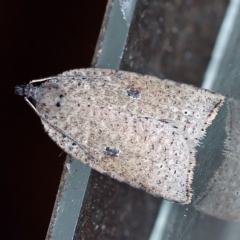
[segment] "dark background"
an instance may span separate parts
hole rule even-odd
[[[46,234],[59,184],[64,161],[66,156],[50,139],[44,132],[39,119],[22,98],[14,95],[14,86],[18,84],[25,84],[32,80],[54,75],[70,69],[88,67],[90,66],[95,47],[103,18],[107,0],[96,1],[92,0],[50,1],[15,1],[5,0],[0,2],[0,44],[1,50],[0,54],[1,104],[1,189],[1,228],[0,239],[44,239]]]

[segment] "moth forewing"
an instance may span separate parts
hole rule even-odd
[[[215,117],[224,100],[223,96],[206,90],[168,80],[163,80],[150,76],[116,70],[89,68],[91,69],[80,69],[68,71],[51,78],[47,78],[34,92],[30,91],[26,96],[35,99],[37,111],[41,117],[44,127],[50,136],[63,150],[91,167],[120,181],[126,182],[135,187],[140,188],[154,195],[183,204],[190,203],[192,194],[191,186],[195,161],[195,148],[203,137],[207,128]]]

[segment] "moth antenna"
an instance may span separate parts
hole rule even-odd
[[[30,83],[43,82],[53,78],[54,77],[49,77],[40,79],[32,80],[31,79]]]
[[[39,113],[35,107],[29,100],[27,97],[24,97],[25,100],[29,105],[35,112],[41,119],[42,117],[40,113]]]
[[[59,132],[60,132],[64,133],[67,137],[74,141],[75,141],[73,137],[71,136],[68,135],[70,134],[67,134],[59,129],[59,128],[53,125],[48,121],[47,122],[46,118],[44,118],[42,114],[38,112],[38,111],[35,107],[29,100],[27,97],[24,97],[25,100],[30,106],[39,117],[53,128],[55,129]],[[89,155],[88,151],[85,150],[83,146],[82,148],[82,145],[77,142],[77,143],[82,150],[88,155]]]
[[[81,151],[85,152],[85,154],[89,156],[90,155],[88,150],[85,150],[84,146],[75,140],[73,139],[75,138],[70,135],[66,133],[62,130],[52,124],[46,119],[41,115],[38,116],[40,116],[42,121],[46,122],[48,124],[54,129],[60,133],[61,133],[65,135],[70,139],[78,144],[78,146],[83,150]],[[59,147],[61,147],[60,145]]]

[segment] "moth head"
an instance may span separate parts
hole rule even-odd
[[[31,84],[21,85],[17,85],[15,88],[15,94],[21,96],[26,97],[34,104],[36,104],[36,99],[35,94],[36,96],[37,87],[30,83]]]

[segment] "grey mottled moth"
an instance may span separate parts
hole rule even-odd
[[[195,148],[204,136],[207,127],[211,124],[224,100],[223,96],[206,90],[168,80],[162,80],[155,77],[128,72],[105,69],[90,68],[70,70],[56,76],[33,81],[26,85],[16,87],[16,93],[23,96],[33,108],[40,118],[48,135],[67,153],[98,171],[106,174],[122,182],[126,182],[134,187],[142,189],[156,196],[182,204],[190,203],[192,195],[191,186],[195,161]],[[42,83],[37,85],[37,81]]]

